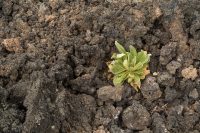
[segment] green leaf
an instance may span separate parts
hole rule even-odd
[[[115,65],[117,65],[123,67],[123,60],[122,59],[119,59],[115,60],[114,66]]]
[[[127,70],[129,68],[129,64],[127,59],[125,60],[124,60],[123,65]]]
[[[147,64],[150,60],[150,56],[148,55],[147,54],[145,58],[142,62],[143,64]]]
[[[125,68],[122,64],[118,63],[114,63],[114,65],[112,67],[111,72],[114,74],[118,74],[125,71],[126,69]]]
[[[130,53],[127,53],[128,63],[131,64],[132,57]]]
[[[134,56],[130,53],[127,54],[128,58],[127,56],[128,60],[129,66],[134,66],[136,62],[136,56]]]
[[[143,63],[139,62],[134,66],[133,70],[141,69],[143,67]]]
[[[128,76],[132,78],[136,77],[135,76],[134,73],[129,73],[129,75]]]
[[[113,84],[116,86],[119,86],[123,84],[123,83],[127,78],[127,73],[123,72],[125,73],[121,73],[119,74],[114,76],[113,80]]]
[[[128,83],[131,83],[133,80],[133,78],[129,77],[128,79]]]
[[[126,51],[123,46],[116,41],[115,40],[115,44],[119,52],[122,53],[126,54]]]
[[[149,58],[150,58],[146,51],[143,51],[142,49],[142,51],[138,53],[137,58],[137,63],[140,62],[144,64],[144,63],[148,63],[149,62]]]
[[[119,54],[118,55],[117,53],[116,58],[121,58],[125,56],[125,54],[123,53]]]
[[[114,52],[111,58],[111,59],[115,59],[117,56],[116,52],[115,54]]]
[[[137,57],[135,56],[134,55],[133,64],[134,65],[135,65],[137,61]]]
[[[135,59],[137,59],[135,55],[134,58],[133,56],[130,64],[134,66],[135,66],[137,60]]]
[[[135,48],[131,45],[129,47],[131,55],[133,56],[137,56],[137,52]]]
[[[134,71],[135,74],[140,76],[143,75],[144,70],[142,69],[138,69],[140,70]]]
[[[143,69],[139,69],[141,70],[133,71],[129,72],[129,77],[134,78],[136,77],[134,76],[138,76],[141,77],[143,74]]]

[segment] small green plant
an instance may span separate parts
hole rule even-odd
[[[140,51],[142,52],[137,52],[135,48],[134,47],[130,45],[129,48],[130,49],[129,52],[126,51],[123,46],[116,41],[115,42],[116,48],[118,49],[119,53],[120,54],[114,53],[111,58],[112,59],[114,60],[108,63],[109,71],[114,74],[113,81],[113,82],[115,86],[119,86],[122,85],[127,79],[127,81],[131,86],[135,88],[135,89],[137,92],[139,88],[140,90],[141,83],[141,79],[144,79],[146,75],[150,73],[151,72],[147,69],[149,61],[150,61],[150,54],[147,54],[147,52],[142,50]]]

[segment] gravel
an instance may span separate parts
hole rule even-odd
[[[157,78],[153,77],[150,76],[146,78],[141,87],[141,91],[143,95],[143,97],[147,99],[148,100],[155,100],[161,97],[162,93],[160,90],[160,88],[157,82],[156,83],[156,79]]]
[[[144,130],[150,123],[150,115],[149,113],[144,106],[142,106],[139,102],[135,101],[133,101],[132,105],[128,107],[123,111],[122,115],[122,119],[123,123],[128,129],[137,130]]]

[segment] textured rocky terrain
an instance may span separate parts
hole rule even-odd
[[[200,133],[200,103],[199,99],[200,87],[200,31],[200,4],[199,0],[188,1],[186,0],[140,0],[142,1],[126,0],[34,0],[0,0],[0,132],[3,133]],[[141,91],[138,93],[127,84],[117,88],[113,86],[111,77],[106,64],[112,54],[116,49],[114,45],[115,40],[119,41],[127,48],[132,45],[139,50],[143,49],[152,54],[149,68],[152,72],[142,83]]]

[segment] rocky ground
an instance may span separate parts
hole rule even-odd
[[[145,0],[138,2],[130,0],[20,0],[0,0],[0,132],[3,133],[200,133],[200,103],[199,99],[200,87],[200,1],[198,0],[189,1],[185,0]],[[151,73],[142,83],[141,91],[138,93],[126,83],[123,87],[117,88],[113,86],[106,64],[110,59],[111,54],[115,51],[114,43],[115,39],[127,47],[132,44],[138,50],[143,49],[152,54],[151,61],[149,66]]]

